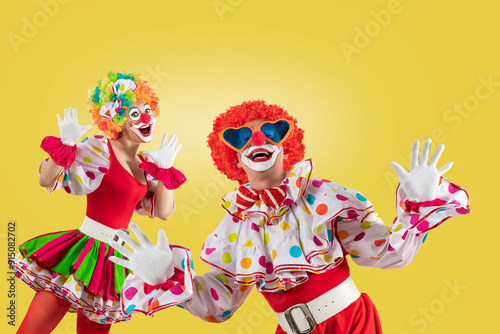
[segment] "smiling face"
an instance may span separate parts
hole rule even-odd
[[[242,151],[238,153],[238,167],[243,168],[250,180],[252,179],[252,176],[256,176],[262,173],[269,174],[283,171],[283,159],[286,159],[286,154],[283,153],[283,149],[281,145],[279,146],[270,143],[262,132],[258,131],[253,133],[250,145]],[[244,124],[251,128],[259,128],[257,127],[266,121],[262,119],[255,119]]]
[[[154,126],[155,124],[155,119],[151,108],[148,104],[141,101],[136,101],[132,106],[125,110],[127,116],[127,120],[124,125],[123,130],[125,136],[128,136],[129,132],[139,138],[142,142],[146,143],[151,141],[153,137]]]

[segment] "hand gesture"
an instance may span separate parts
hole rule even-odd
[[[167,238],[163,229],[158,230],[158,237],[156,245],[152,244],[147,237],[136,224],[132,222],[129,226],[140,242],[139,244],[122,230],[118,230],[117,234],[119,238],[127,243],[133,251],[131,251],[122,246],[119,242],[114,241],[109,245],[128,258],[128,260],[123,259],[113,256],[109,257],[109,260],[115,263],[131,270],[145,282],[150,285],[157,285],[166,282],[174,273],[174,268],[172,262],[172,253]]]
[[[177,144],[177,139],[175,135],[171,135],[167,140],[168,135],[166,133],[163,138],[159,148],[153,151],[144,151],[144,154],[150,158],[158,167],[167,169],[172,167],[174,161],[177,153],[182,146],[181,144],[175,148]]]
[[[86,132],[93,126],[89,124],[85,125],[79,125],[78,120],[77,110],[73,108],[69,108],[64,110],[64,120],[61,119],[58,113],[57,116],[60,134],[62,143],[68,146],[74,146],[82,136]]]
[[[429,163],[427,163],[429,157],[431,142],[429,137],[424,143],[419,162],[419,153],[420,143],[418,140],[413,143],[411,155],[411,166],[408,172],[394,161],[390,163],[398,176],[401,184],[410,201],[422,202],[436,199],[439,184],[439,180],[441,176],[452,167],[453,162],[448,163],[439,169],[435,168],[444,149],[444,145],[439,145],[436,150]]]

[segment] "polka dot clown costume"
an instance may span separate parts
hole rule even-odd
[[[76,109],[65,109],[64,121],[58,116],[61,138],[47,137],[43,139],[41,147],[50,157],[41,163],[39,169],[40,183],[49,192],[62,188],[69,194],[87,196],[87,209],[85,217],[68,217],[71,224],[82,224],[79,229],[50,233],[30,239],[20,246],[20,253],[15,262],[16,276],[37,292],[18,333],[50,333],[67,311],[78,312],[77,329],[79,333],[105,333],[109,331],[109,324],[129,320],[131,316],[121,310],[121,289],[126,276],[131,272],[107,259],[112,255],[123,259],[122,254],[109,245],[118,238],[115,231],[127,228],[134,212],[154,218],[167,219],[174,211],[175,201],[172,190],[180,186],[185,180],[184,175],[171,166],[180,147],[175,148],[177,140],[174,135],[167,141],[166,135],[159,149],[155,151],[145,151],[144,157],[136,155],[139,145],[152,139],[155,121],[158,111],[158,98],[138,73],[122,73],[110,72],[90,94],[88,103],[94,122],[106,134],[86,138],[77,143],[91,125],[79,126]]]
[[[206,240],[201,255],[202,260],[211,265],[211,272],[195,276],[190,264],[189,253],[172,257],[174,269],[183,271],[183,282],[174,276],[165,283],[152,287],[146,284],[138,271],[128,276],[123,286],[124,295],[123,304],[126,313],[137,311],[151,315],[164,308],[177,304],[208,322],[221,322],[229,319],[244,301],[254,286],[266,299],[276,314],[279,324],[275,333],[382,333],[376,309],[367,295],[358,291],[351,278],[346,256],[350,256],[359,265],[383,268],[400,268],[410,263],[424,242],[428,232],[442,224],[449,218],[470,213],[468,192],[441,176],[452,164],[448,164],[438,170],[435,166],[444,148],[440,145],[428,164],[430,140],[425,141],[419,162],[419,143],[415,142],[412,152],[412,166],[408,172],[396,164],[392,164],[401,181],[397,191],[397,216],[391,226],[385,226],[375,212],[371,202],[358,191],[345,188],[329,180],[313,177],[313,160],[304,160],[303,130],[297,127],[297,121],[279,106],[266,104],[262,101],[250,101],[231,108],[217,117],[208,141],[216,167],[229,178],[239,181],[240,185],[234,192],[224,195],[222,206],[226,213],[221,223]],[[135,252],[127,257],[132,259],[143,253],[141,245],[135,245]],[[157,253],[157,261],[161,261],[163,254]]]

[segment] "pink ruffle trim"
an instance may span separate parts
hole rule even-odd
[[[60,138],[55,137],[51,136],[48,136],[43,139],[40,147],[49,154],[50,158],[58,165],[67,168],[69,168],[74,161],[76,156],[76,152],[77,148],[76,145],[72,146],[68,146],[63,144]]]
[[[174,275],[164,283],[157,285],[150,285],[146,283],[144,283],[144,291],[146,295],[150,293],[155,290],[161,289],[167,291],[171,289],[176,283],[180,283],[182,285],[184,282],[184,272],[176,268],[174,268]]]
[[[422,202],[412,202],[408,200],[406,200],[405,205],[408,210],[415,212],[419,212],[419,208],[422,207],[442,206],[447,202],[441,199],[434,199],[434,200]]]
[[[182,185],[186,180],[186,178],[183,173],[173,167],[167,169],[158,167],[155,163],[143,161],[139,166],[141,168],[145,170],[145,171],[156,179],[163,182],[166,188],[170,190],[176,189]]]

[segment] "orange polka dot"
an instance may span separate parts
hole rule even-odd
[[[81,288],[80,284],[76,284],[75,286],[75,290],[78,292],[79,292]]]
[[[340,230],[339,232],[338,230],[338,235],[340,239],[344,239],[348,237],[349,236],[348,232],[344,230]]]
[[[248,286],[244,285],[239,285],[238,287],[240,291],[245,292],[247,290]]]
[[[61,182],[63,180],[64,176],[65,175],[61,174],[57,177],[56,181],[59,182]]]
[[[41,272],[43,269],[39,266],[38,265],[34,268],[38,271]]]
[[[303,177],[298,177],[300,178],[297,178],[296,182],[296,186],[299,188],[301,188],[301,184],[302,184]]]
[[[95,300],[94,299],[94,296],[89,294],[88,296],[87,294],[87,299],[91,301]]]
[[[379,247],[380,246],[386,242],[386,239],[378,239],[380,240],[375,240],[374,242],[375,246]]]
[[[275,251],[273,248],[272,253],[273,261],[274,261],[277,255],[276,249]]]
[[[316,213],[319,215],[325,215],[328,211],[328,206],[326,204],[322,203],[323,204],[319,204],[316,208]]]
[[[217,323],[218,322],[216,318],[212,316],[206,316],[205,319],[209,322],[213,323]]]
[[[399,204],[402,210],[406,212],[408,212],[408,210],[405,205],[403,201],[401,200]]]
[[[241,267],[245,269],[247,269],[251,267],[252,263],[252,262],[251,258],[243,258],[240,262]]]
[[[357,250],[352,250],[348,252],[350,253],[349,254],[356,256],[358,255],[358,254]]]
[[[154,300],[148,307],[148,311],[151,311],[157,308],[158,306],[159,308],[159,302],[158,300]]]

